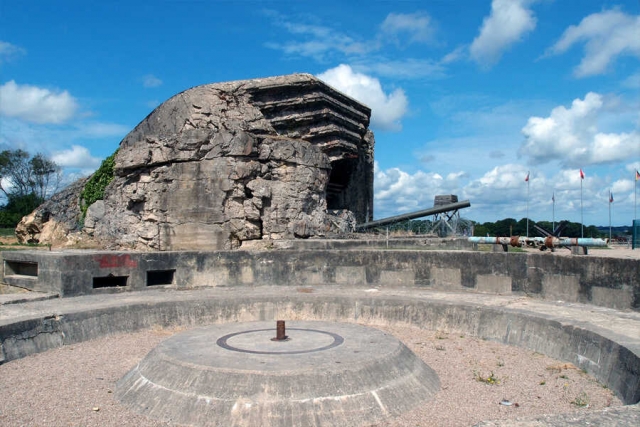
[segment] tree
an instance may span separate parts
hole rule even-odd
[[[22,217],[30,213],[59,189],[62,175],[61,169],[56,163],[39,153],[32,157],[25,150],[5,150],[0,153],[0,189],[6,198],[7,202],[0,210],[0,227],[15,227]]]
[[[30,160],[33,176],[35,193],[40,199],[44,200],[57,191],[61,182],[62,172],[60,167],[56,163],[49,159],[45,158],[42,154],[38,153]]]
[[[32,157],[25,151],[19,149],[17,150],[5,150],[0,153],[0,189],[8,199],[9,195],[18,196],[27,196],[34,193],[42,202],[59,189],[62,175],[61,169],[56,163],[39,153]]]

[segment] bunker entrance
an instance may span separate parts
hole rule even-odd
[[[332,162],[332,167],[326,192],[327,209],[331,210],[350,209],[350,202],[347,191],[351,178],[352,173],[356,167],[356,159],[343,159]]]

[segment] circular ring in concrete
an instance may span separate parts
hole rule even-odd
[[[160,344],[117,384],[115,395],[123,404],[144,415],[187,425],[247,425],[278,426],[282,425],[357,426],[375,423],[408,410],[430,398],[440,389],[437,374],[395,337],[379,330],[356,324],[326,322],[290,321],[295,326],[287,329],[292,339],[284,342],[270,341],[275,331],[273,322],[233,323],[196,328],[173,336]],[[221,341],[230,345],[220,346]]]
[[[278,342],[271,338],[270,340],[277,344],[269,347],[274,350],[257,350],[245,347],[249,346],[253,347],[258,346],[264,347],[264,339],[267,332],[273,334],[273,328],[270,329],[264,329],[244,331],[230,334],[220,337],[217,341],[217,345],[227,350],[255,354],[301,354],[327,350],[340,345],[344,342],[344,338],[339,335],[329,331],[297,328],[289,328],[288,331],[298,331],[297,338],[306,346],[312,341],[318,341],[314,334],[323,334],[328,336],[333,339],[330,343],[321,347],[292,350],[281,350],[284,346],[278,346]],[[246,339],[238,341],[246,348],[237,347],[229,344],[229,340],[241,337]],[[287,342],[294,338],[289,337],[279,342]]]

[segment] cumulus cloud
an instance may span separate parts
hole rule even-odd
[[[629,133],[607,133],[599,132],[596,124],[599,115],[603,114],[603,97],[596,93],[590,92],[582,99],[575,99],[570,108],[559,106],[553,109],[548,117],[530,117],[522,132],[526,139],[519,152],[523,155],[529,156],[533,164],[539,164],[554,161],[558,161],[566,165],[578,166],[592,164],[600,164],[621,161],[636,156],[640,153],[640,135],[636,130]]]
[[[400,121],[407,111],[408,107],[408,100],[403,90],[399,88],[388,94],[384,92],[378,79],[369,76],[361,73],[354,72],[349,65],[342,64],[337,67],[328,70],[318,75],[321,80],[370,107],[372,111],[371,123],[373,127],[388,130],[399,130],[401,127]]]
[[[571,26],[565,30],[560,39],[548,50],[548,54],[555,55],[564,53],[576,44],[584,43],[584,55],[580,63],[574,70],[575,76],[582,77],[600,74],[604,73],[612,62],[620,55],[631,55],[640,58],[640,15],[634,17],[615,9],[586,16],[577,26]]]
[[[0,115],[18,118],[30,122],[42,124],[48,123],[55,124],[63,123],[73,117],[78,107],[77,102],[67,91],[54,91],[29,85],[18,85],[12,80],[0,86]]]
[[[3,62],[9,61],[18,56],[25,54],[26,52],[24,49],[12,44],[8,42],[2,41],[0,39],[0,64]]]
[[[50,159],[62,167],[69,168],[92,169],[96,169],[100,164],[101,160],[92,156],[87,148],[79,145],[74,145],[69,149],[53,153]]]
[[[527,7],[536,0],[492,0],[490,15],[484,18],[479,35],[475,38],[470,47],[471,58],[483,66],[490,67],[499,61],[502,55],[509,47],[522,39],[523,35],[532,31],[536,25],[536,19],[532,10]]]
[[[445,178],[437,173],[420,171],[410,174],[398,168],[392,168],[382,171],[376,166],[374,182],[374,202],[376,209],[376,217],[389,216],[405,212],[429,208],[433,205],[435,194],[449,194],[458,187],[458,180],[461,175],[454,173],[450,174]]]
[[[390,13],[383,22],[380,27],[383,36],[392,38],[398,41],[398,36],[406,34],[410,42],[429,42],[433,39],[434,29],[434,25],[430,16],[424,12],[417,12],[412,14]]]
[[[162,80],[152,74],[148,74],[143,77],[142,82],[143,80],[143,86],[146,88],[151,88],[158,87],[162,85]]]

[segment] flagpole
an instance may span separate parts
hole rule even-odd
[[[583,187],[582,180],[583,182],[582,173],[582,169],[581,171],[581,180],[580,178],[581,186],[581,196],[580,200],[581,212],[581,237],[584,238],[584,230],[583,211]]]
[[[612,236],[611,216],[612,195],[611,191],[610,189],[609,206],[609,242],[611,242]]]
[[[552,233],[556,232],[555,231],[555,192],[553,192],[552,199],[553,204],[552,215]]]
[[[527,218],[526,228],[527,226],[526,235],[527,239],[529,236],[529,190],[530,178],[530,174],[528,171],[527,178],[527,214],[526,212]]]

